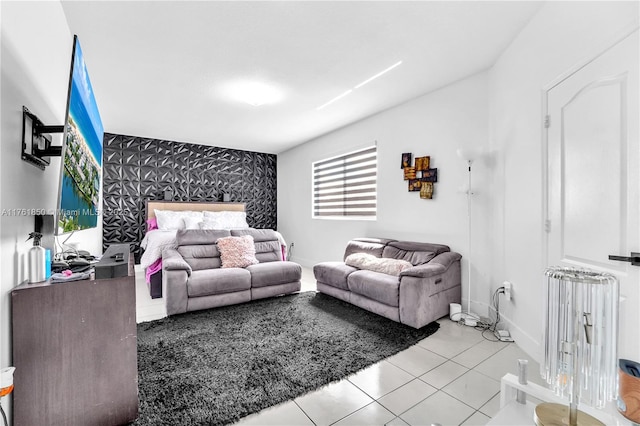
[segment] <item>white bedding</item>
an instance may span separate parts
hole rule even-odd
[[[147,232],[140,245],[145,250],[141,257],[141,266],[145,269],[161,258],[163,249],[168,248],[176,248],[177,246],[176,236],[177,230],[153,230]]]
[[[166,248],[177,248],[176,230],[154,230],[147,232],[140,245],[144,250],[141,259],[141,266],[145,269],[162,257],[162,251]],[[283,237],[279,232],[275,231],[282,246],[286,251],[286,242]]]

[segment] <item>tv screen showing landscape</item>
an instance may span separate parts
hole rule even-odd
[[[101,184],[103,140],[104,130],[79,41],[74,36],[74,51],[72,61],[63,147],[62,169],[59,196],[58,215],[58,234],[96,227],[99,215],[99,200]]]

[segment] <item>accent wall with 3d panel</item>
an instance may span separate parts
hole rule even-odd
[[[164,193],[168,190],[173,201],[222,201],[223,194],[229,194],[229,201],[245,203],[248,223],[250,227],[276,229],[277,223],[277,155],[179,142],[105,133],[103,161],[103,244],[105,248],[112,243],[130,243],[137,262],[141,254],[139,244],[146,232],[145,217],[145,200],[164,199]]]

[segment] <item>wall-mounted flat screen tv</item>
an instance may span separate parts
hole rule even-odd
[[[74,35],[74,40],[63,140],[60,183],[58,197],[58,205],[56,217],[58,235],[64,233],[96,227],[98,222],[102,169],[103,139],[104,130],[78,37]]]

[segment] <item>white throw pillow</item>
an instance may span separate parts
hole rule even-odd
[[[198,230],[201,229],[201,224],[203,223],[202,218],[196,217],[183,217],[182,220],[184,221],[185,229],[189,230],[192,229]]]
[[[163,230],[176,230],[185,229],[185,223],[183,218],[198,218],[202,222],[203,216],[202,212],[186,211],[175,211],[154,209],[156,218],[157,219],[158,229]]]
[[[200,229],[207,230],[217,230],[224,229],[219,227],[217,222],[205,219],[204,221],[200,223]]]
[[[218,212],[204,211],[204,224],[202,225],[202,229],[245,229],[249,228],[246,219],[246,212],[234,211],[224,211]]]
[[[379,258],[367,253],[353,253],[344,260],[346,264],[355,268],[369,270],[395,276],[399,276],[402,271],[414,267],[410,262],[398,259],[388,258]]]

